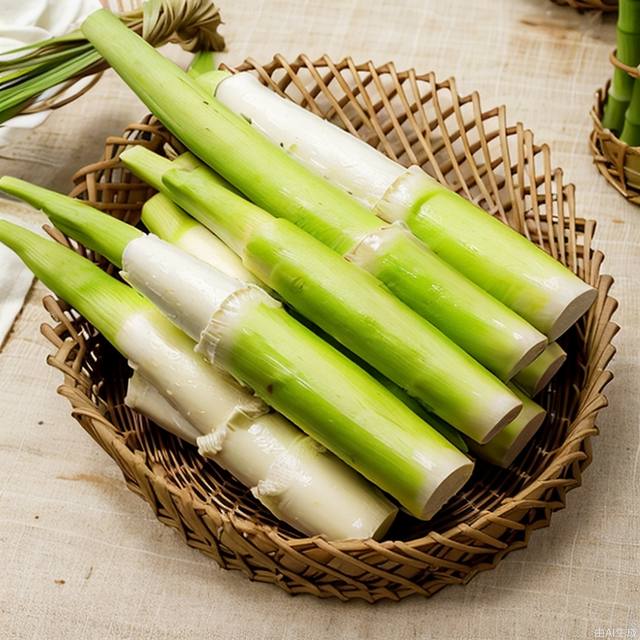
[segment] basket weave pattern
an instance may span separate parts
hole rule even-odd
[[[55,351],[48,361],[65,375],[59,392],[70,400],[74,417],[120,467],[128,486],[149,504],[160,521],[178,530],[186,543],[216,560],[224,568],[240,570],[253,580],[274,583],[291,594],[305,593],[342,599],[397,600],[417,593],[427,597],[449,584],[465,583],[480,571],[494,567],[508,552],[525,546],[532,531],[548,525],[552,512],[564,507],[566,492],[580,484],[582,472],[591,460],[590,437],[597,434],[596,415],[607,403],[602,391],[613,375],[605,368],[615,351],[611,342],[618,328],[610,321],[617,304],[608,294],[613,279],[600,273],[603,255],[591,247],[595,223],[575,216],[573,185],[564,184],[561,169],[552,169],[548,147],[535,145],[531,132],[519,125],[507,125],[504,106],[483,111],[477,94],[459,97],[453,80],[437,81],[433,74],[418,75],[413,70],[398,72],[391,63],[375,69],[371,63],[356,65],[348,58],[336,64],[326,56],[314,62],[302,55],[291,64],[278,55],[266,67],[249,60],[241,68],[254,71],[266,84],[311,110],[334,121],[404,164],[421,163],[431,174],[536,242],[599,290],[595,306],[562,341],[570,356],[563,372],[539,398],[550,415],[532,443],[507,471],[479,462],[471,482],[432,520],[425,523],[401,514],[384,541],[328,541],[322,537],[307,538],[277,520],[255,501],[248,490],[215,464],[198,456],[195,450],[124,406],[127,364],[82,317],[60,301],[49,297],[43,302],[57,324],[42,326]],[[121,166],[118,157],[128,144],[142,144],[170,156],[182,148],[150,115],[142,122],[128,127],[122,136],[108,138],[103,159],[77,172],[73,194],[122,219],[137,223],[142,203],[153,193]],[[102,262],[82,247],[75,247],[81,253]],[[68,242],[58,231],[51,232],[60,242]]]

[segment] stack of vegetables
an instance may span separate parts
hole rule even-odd
[[[119,267],[126,284],[109,276],[76,253],[7,223],[0,223],[0,240],[15,250],[40,279],[87,318],[133,365],[126,402],[218,462],[248,486],[265,507],[303,532],[336,538],[384,536],[399,506],[417,518],[430,519],[470,478],[476,457],[507,467],[543,422],[544,410],[532,399],[561,366],[566,355],[555,340],[583,315],[597,296],[595,290],[527,240],[414,167],[405,169],[331,124],[276,96],[247,74],[186,74],[106,11],[98,11],[83,23],[82,34],[190,152],[171,161],[137,145],[121,154],[124,165],[159,192],[144,204],[142,221],[150,235],[75,200],[10,177],[0,179],[0,189],[41,208],[59,229]]]

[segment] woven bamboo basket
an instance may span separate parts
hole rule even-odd
[[[640,147],[631,147],[617,137],[613,132],[603,127],[602,120],[610,82],[603,88],[598,90],[595,95],[595,102],[591,112],[593,127],[590,137],[590,148],[597,168],[607,181],[611,185],[632,204],[640,205]],[[619,61],[614,50],[610,56],[610,60],[613,65],[623,70],[635,79],[640,78],[640,71],[636,68],[628,66]]]
[[[453,80],[438,81],[432,73],[419,75],[413,70],[398,72],[393,65],[356,64],[348,58],[336,63],[326,56],[314,62],[302,54],[293,63],[278,55],[264,67],[249,59],[241,68],[255,72],[263,82],[307,108],[334,121],[404,164],[419,163],[440,180],[530,238],[598,289],[598,301],[561,342],[570,355],[563,371],[540,397],[550,414],[535,438],[507,471],[480,462],[470,483],[428,523],[401,514],[384,541],[330,541],[321,536],[306,538],[265,511],[244,486],[215,464],[198,456],[195,450],[123,405],[129,367],[87,321],[59,300],[47,297],[43,302],[56,323],[41,329],[55,349],[48,362],[65,376],[59,392],[69,399],[75,419],[120,466],[128,487],[148,502],[159,521],[176,529],[188,545],[199,550],[225,568],[239,570],[255,581],[274,583],[291,594],[306,593],[325,598],[380,600],[398,600],[417,593],[428,597],[449,584],[464,584],[480,571],[492,568],[509,552],[526,546],[532,531],[548,525],[553,512],[565,506],[566,492],[580,485],[582,472],[592,459],[590,437],[597,435],[596,417],[607,401],[602,391],[613,376],[606,368],[615,350],[611,343],[618,327],[610,321],[617,304],[608,294],[613,278],[600,274],[603,255],[592,247],[595,222],[576,217],[573,186],[564,183],[561,169],[552,169],[548,147],[534,144],[532,133],[518,124],[508,126],[504,107],[482,110],[478,95],[459,96]],[[171,156],[181,145],[150,115],[140,123],[127,127],[123,135],[108,138],[103,159],[77,172],[73,194],[118,217],[137,223],[142,203],[153,193],[123,168],[118,157],[127,145],[141,144]],[[93,254],[78,246],[77,251],[99,261]],[[67,241],[59,232],[51,231],[62,243]]]
[[[618,9],[618,0],[552,0],[557,4],[565,6],[569,6],[580,11],[591,10],[606,12],[616,12]]]

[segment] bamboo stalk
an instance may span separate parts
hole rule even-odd
[[[620,0],[617,27],[617,56],[620,61],[627,66],[634,67],[640,64],[640,0]],[[604,127],[619,135],[625,126],[625,117],[634,89],[634,79],[623,70],[616,67],[613,73],[613,77],[604,111],[602,123]],[[631,123],[639,122],[635,105],[631,115]]]

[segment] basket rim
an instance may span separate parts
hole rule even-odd
[[[589,136],[589,146],[596,168],[610,186],[631,203],[640,206],[640,189],[629,185],[624,171],[627,157],[635,157],[640,156],[640,146],[631,146],[623,141],[612,131],[604,127],[602,120],[603,111],[611,81],[607,80],[605,84],[594,92],[594,100],[590,112],[592,123],[592,129]],[[609,144],[616,148],[616,158],[607,152],[605,145]]]
[[[597,277],[598,299],[608,337],[592,384],[594,397],[588,406],[582,407],[584,424],[581,429],[571,433],[554,453],[540,474],[514,496],[505,497],[497,504],[480,512],[468,522],[458,524],[441,533],[430,531],[426,535],[406,540],[329,540],[324,536],[290,538],[280,533],[275,526],[259,522],[221,510],[192,493],[189,497],[194,506],[222,524],[227,523],[242,533],[260,531],[281,548],[297,548],[320,542],[342,553],[371,549],[391,552],[398,550],[406,551],[445,540],[460,546],[465,546],[453,538],[471,532],[495,553],[493,562],[475,565],[465,577],[464,583],[481,570],[491,568],[510,551],[526,546],[532,530],[548,525],[553,511],[564,508],[564,494],[580,484],[581,473],[591,462],[590,437],[599,433],[595,423],[598,412],[608,404],[604,389],[614,376],[607,367],[616,350],[611,341],[620,327],[611,320],[618,302],[608,294],[614,278],[598,272],[604,256],[599,250],[584,246],[589,251]],[[274,56],[271,62],[262,67],[249,58],[237,69],[267,70],[281,65],[286,69],[298,66],[322,66],[337,70],[348,68],[360,71],[375,69],[377,73],[418,80],[436,78],[432,72],[417,74],[413,68],[397,72],[393,61],[375,67],[371,61],[355,65],[349,56],[335,64],[326,54],[315,61],[301,53],[291,64],[281,55]],[[42,302],[57,323],[54,327],[44,323],[41,331],[58,352],[48,357],[49,364],[60,369],[56,359],[65,348],[61,335],[67,333],[73,336],[75,332],[70,319],[56,310],[68,308],[63,302],[46,296]],[[177,495],[184,492],[166,477],[158,475],[148,466],[143,452],[128,449],[120,436],[119,455],[131,456],[133,464],[144,470],[145,477],[161,484],[168,493]],[[72,406],[72,416],[77,417],[93,407],[88,398],[73,392],[68,383],[82,374],[78,371],[70,371],[62,368],[66,382],[58,388],[58,393],[68,398]],[[504,524],[523,531],[523,539],[508,544],[484,531],[486,525]],[[547,517],[531,522],[513,520],[508,516],[513,512],[543,506]],[[456,94],[460,104],[480,100],[476,91],[462,97],[457,94],[454,77],[436,83],[442,87],[449,87]],[[93,163],[74,173],[73,180],[76,185],[69,195],[76,197],[82,190],[82,180],[98,163]],[[548,489],[556,489],[561,497],[555,501],[541,498]],[[91,421],[103,422],[102,428],[116,428],[106,418],[91,414]],[[485,114],[505,113],[505,106],[500,106],[481,112]],[[140,123],[141,128],[148,127],[154,119],[147,115]],[[532,132],[518,123],[506,129],[520,128],[534,139]],[[559,186],[573,192],[573,183],[563,183]],[[563,174],[561,168],[550,169],[550,175]],[[125,138],[138,124],[125,127]],[[51,232],[58,241],[65,241],[61,233]],[[595,221],[586,218],[585,225],[595,226]],[[105,143],[107,148],[114,143],[110,136]],[[582,415],[577,412],[574,422]],[[117,442],[118,433],[111,437]]]

